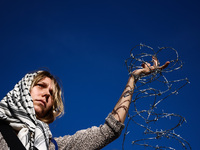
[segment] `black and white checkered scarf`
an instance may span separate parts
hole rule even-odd
[[[33,105],[33,101],[29,91],[32,81],[37,74],[37,72],[33,72],[35,73],[31,73],[24,75],[26,76],[16,84],[13,90],[12,90],[1,100],[0,105],[0,119],[5,121],[8,122],[11,127],[17,131],[18,131],[18,136],[22,143],[25,147],[27,150],[31,150],[35,148],[39,150],[47,150],[49,145],[49,141],[51,137],[52,136],[48,125],[40,120],[36,119],[35,111]]]

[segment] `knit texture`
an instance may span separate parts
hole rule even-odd
[[[109,114],[105,121],[104,125],[100,125],[99,127],[94,126],[85,130],[82,130],[78,131],[73,135],[67,135],[63,137],[54,138],[57,142],[59,149],[60,150],[99,150],[106,146],[106,145],[110,143],[120,136],[122,129],[123,131],[124,125],[118,121],[110,114]],[[51,142],[49,150],[54,150],[54,146]]]
[[[78,131],[73,135],[67,135],[63,137],[60,137],[54,139],[57,141],[57,142],[59,150],[99,150],[101,149],[114,140],[119,137],[125,125],[117,121],[110,113],[106,119],[104,124],[99,126],[99,127],[94,126],[90,128],[83,130]],[[1,134],[0,135],[0,146],[1,144],[0,150],[5,150],[9,149],[7,146],[7,144]],[[52,143],[50,143],[49,150],[54,150],[55,148],[54,144]]]

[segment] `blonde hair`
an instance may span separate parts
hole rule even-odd
[[[54,77],[50,72],[46,71],[39,71],[37,75],[34,78],[31,85],[30,90],[31,92],[31,90],[38,82],[46,77],[50,78],[53,82],[53,91],[52,96],[54,101],[53,106],[49,111],[43,118],[40,118],[36,117],[40,120],[46,123],[48,123],[48,124],[53,122],[56,118],[57,117],[61,117],[64,113],[64,106],[63,101],[62,90],[59,84],[60,82],[58,83],[59,80]]]

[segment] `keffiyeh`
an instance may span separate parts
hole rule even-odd
[[[0,119],[5,121],[8,122],[11,127],[17,131],[18,131],[18,136],[22,143],[25,147],[27,150],[31,150],[35,148],[39,150],[47,150],[49,145],[49,141],[52,135],[51,134],[48,124],[45,123],[41,121],[36,118],[35,111],[33,105],[33,101],[32,99],[29,91],[31,86],[32,81],[37,74],[37,72],[33,72],[35,73],[31,73],[24,75],[26,76],[16,84],[13,90],[12,90],[1,100],[0,105]]]

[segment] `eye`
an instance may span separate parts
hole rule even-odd
[[[37,84],[36,85],[36,86],[43,87],[44,87],[44,85],[39,83]]]

